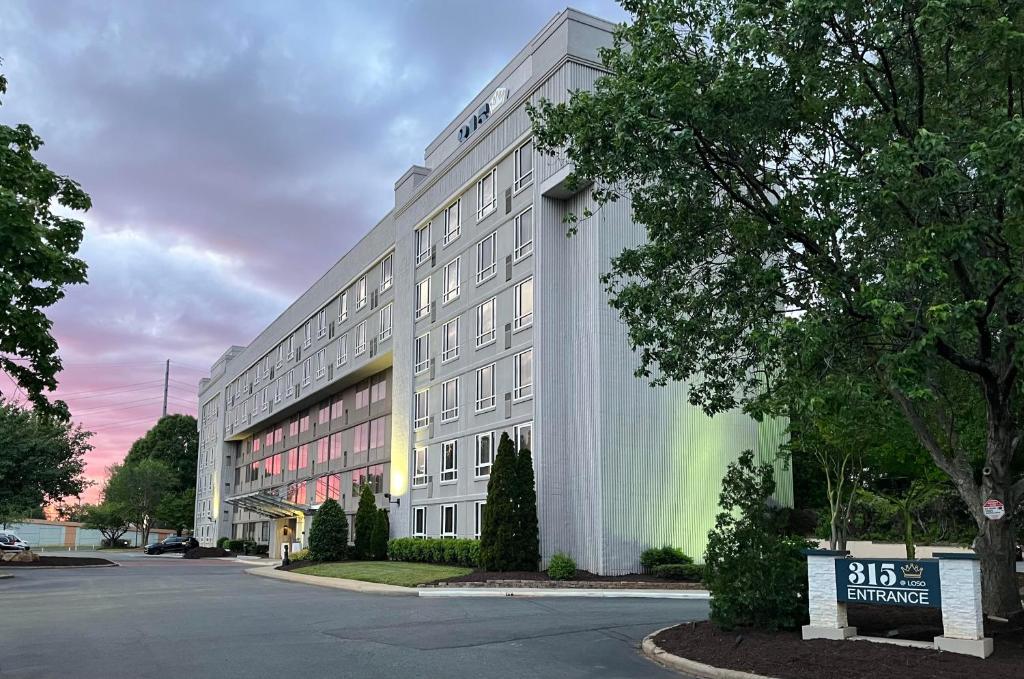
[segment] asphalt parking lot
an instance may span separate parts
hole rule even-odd
[[[73,677],[80,679],[199,677],[409,678],[614,677],[680,677],[639,655],[639,641],[653,630],[679,622],[707,617],[706,601],[627,599],[431,599],[369,595],[260,578],[243,574],[246,565],[229,561],[146,557],[130,552],[112,556],[122,567],[15,571],[15,578],[0,580],[0,674],[1,678]]]

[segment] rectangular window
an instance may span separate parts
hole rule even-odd
[[[298,447],[298,470],[304,470],[308,467],[309,459],[309,448],[308,444],[303,444]]]
[[[459,316],[446,322],[443,327],[442,336],[442,363],[457,358],[459,354]]]
[[[348,354],[348,334],[346,333],[340,336],[338,347],[337,358],[337,365],[339,366],[343,365],[347,362]]]
[[[491,364],[477,369],[476,374],[476,411],[480,412],[491,409],[495,407],[495,364]]]
[[[341,458],[343,450],[342,448],[341,439],[342,434],[339,432],[330,435],[328,449],[328,460]]]
[[[355,343],[354,354],[357,356],[361,355],[366,350],[366,321],[364,320],[357,325],[355,329]]]
[[[532,432],[533,422],[527,422],[514,427],[514,434],[513,438],[518,450],[526,449],[532,451]]]
[[[443,273],[443,303],[446,304],[454,299],[458,298],[460,290],[461,266],[461,257],[457,257],[453,260],[445,265]]]
[[[531,207],[521,213],[515,218],[514,257],[517,261],[532,253],[533,247],[533,209]]]
[[[294,393],[295,373],[294,369],[288,372],[286,376],[286,384],[285,395],[290,398]]]
[[[327,424],[330,419],[330,411],[331,405],[329,401],[323,401],[319,406],[317,423],[320,425]]]
[[[278,346],[277,353],[277,357],[276,366],[278,370],[283,366],[285,354],[285,346],[283,342],[282,344]]]
[[[299,432],[298,431],[298,419],[294,419],[289,422],[289,429],[288,434],[290,437],[297,436]]]
[[[414,507],[413,537],[426,537],[426,526],[427,508],[424,506]]]
[[[441,505],[441,537],[449,537],[454,538],[457,534],[457,504]]]
[[[477,182],[477,221],[481,220],[495,210],[496,204],[496,167]]]
[[[454,440],[442,443],[441,462],[441,470],[440,479],[442,483],[458,480],[458,441]]]
[[[326,375],[327,355],[326,349],[322,349],[317,352],[316,356],[315,375],[317,379],[321,379]]]
[[[330,409],[330,416],[331,420],[340,419],[344,411],[344,401],[342,396],[338,396],[331,400]]]
[[[486,501],[477,501],[473,504],[475,508],[474,537],[478,539],[481,537],[484,508],[486,505]]]
[[[300,433],[304,432],[309,430],[310,423],[310,419],[308,415],[301,416],[299,421],[300,425]]]
[[[517,192],[531,183],[533,176],[533,140],[531,139],[518,148],[514,153],[515,161],[515,169],[513,190]]]
[[[458,238],[461,232],[461,198],[444,211],[444,218],[445,226],[443,244],[446,246]]]
[[[303,385],[308,386],[311,382],[311,358],[306,358],[303,363]]]
[[[295,353],[295,338],[294,334],[288,337],[287,344],[287,358],[289,361],[294,359]],[[241,386],[240,384],[237,386]]]
[[[274,402],[277,403],[281,401],[282,391],[282,385],[284,381],[284,378],[277,379],[274,384]]]
[[[475,460],[474,473],[476,477],[489,477],[494,454],[494,432],[487,432],[476,435],[475,440]]]
[[[484,302],[477,307],[477,329],[476,346],[481,347],[495,340],[496,336],[496,299],[492,298]]]
[[[429,423],[429,389],[414,393],[414,428],[418,429],[426,427]]]
[[[326,335],[328,330],[327,325],[327,310],[326,307],[317,312],[317,337],[320,338]]]
[[[429,314],[431,301],[430,286],[430,276],[417,283],[416,290],[416,298],[415,319],[419,319]]]
[[[354,428],[354,437],[353,450],[357,453],[365,452],[369,448],[370,430],[370,423],[365,422],[358,425]]]
[[[296,471],[298,468],[298,454],[297,449],[293,448],[286,452],[287,458],[287,467],[288,471]]]
[[[513,398],[517,400],[527,398],[532,396],[532,348],[519,353],[514,356],[514,383]]]
[[[531,277],[521,282],[515,286],[514,297],[514,315],[513,328],[517,330],[528,327],[532,325],[533,317],[533,278]]]
[[[393,325],[393,307],[392,303],[389,303],[380,309],[380,324],[379,339],[382,341],[388,339],[392,335]]]
[[[442,390],[442,403],[441,422],[447,422],[457,419],[459,415],[459,378],[457,377],[443,383],[441,388]]]
[[[430,258],[431,250],[430,234],[431,224],[429,223],[422,227],[415,232],[416,258],[416,266]]]
[[[385,399],[387,391],[387,382],[386,377],[381,377],[373,379],[371,386],[371,402],[375,403]]]
[[[416,338],[414,342],[414,374],[419,374],[425,371],[429,368],[429,345],[430,333],[428,332]]]
[[[339,310],[338,319],[340,323],[348,319],[348,291],[343,291],[340,297],[339,304]]]
[[[309,347],[312,343],[312,320],[310,320],[305,323],[303,332],[304,336],[303,343],[304,347]]]
[[[370,449],[381,448],[385,446],[387,417],[383,417],[375,419],[370,422],[369,445]]]
[[[367,483],[367,469],[365,468],[353,470],[351,474],[352,488],[352,497],[356,498],[360,495],[362,487]]]
[[[426,486],[428,482],[427,469],[427,448],[416,448],[414,451],[414,470],[412,482],[412,487],[421,487]]]
[[[367,286],[366,277],[364,274],[357,283],[357,290],[356,309],[361,308],[366,304],[367,298]]]
[[[381,292],[385,291],[390,288],[393,282],[393,255],[388,254],[381,262],[381,279],[380,288]]]
[[[261,383],[262,375],[262,368],[260,363],[257,363],[254,368],[255,373],[254,380],[254,385],[258,385]]]
[[[369,404],[369,400],[370,388],[368,383],[363,383],[357,389],[355,397],[355,408],[358,410],[367,407]]]
[[[486,237],[477,244],[477,256],[476,281],[478,284],[494,276],[496,272],[496,232]]]

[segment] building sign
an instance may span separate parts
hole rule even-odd
[[[844,559],[837,559],[835,569],[837,595],[840,602],[917,607],[941,607],[941,592],[938,560]]]
[[[479,126],[483,125],[492,113],[502,106],[505,102],[507,98],[508,92],[507,88],[497,88],[488,101],[481,105],[468,121],[459,128],[458,135],[458,139],[460,143],[468,139]]]

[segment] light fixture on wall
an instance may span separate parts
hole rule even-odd
[[[390,503],[388,504],[392,503],[400,506],[400,498],[394,499],[392,499],[392,497],[390,493],[385,493],[384,498]]]

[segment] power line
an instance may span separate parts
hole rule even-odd
[[[60,399],[73,398],[104,397],[121,393],[136,391],[151,388],[160,384],[160,380],[152,380],[152,381],[100,388],[85,391],[62,393],[54,393],[48,394],[48,397]],[[106,392],[114,392],[112,395]]]
[[[103,412],[107,412],[121,409],[126,410],[134,409],[152,404],[158,404],[161,398],[156,396],[134,401],[128,401],[123,403],[97,407],[81,411],[72,411],[72,416],[91,415]]]

